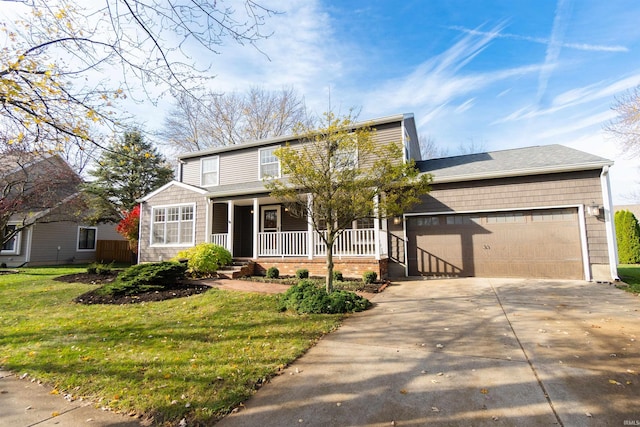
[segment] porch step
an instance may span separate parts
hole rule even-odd
[[[237,260],[233,260],[232,264],[221,268],[217,272],[219,277],[230,279],[234,279],[245,276],[250,276],[254,274],[254,267],[255,263],[253,261]]]

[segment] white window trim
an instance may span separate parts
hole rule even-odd
[[[77,229],[76,250],[78,252],[95,252],[97,247],[98,233],[98,228],[93,226],[86,226],[80,225]],[[91,229],[95,230],[93,248],[91,249],[81,249],[79,248],[80,242],[80,230],[83,229]]]
[[[353,169],[357,169],[359,166],[359,151],[357,145],[356,146],[352,153],[351,150],[344,148],[336,150],[333,156],[334,160],[338,156],[343,156],[349,153],[353,157],[354,162]],[[332,164],[333,168],[338,171],[350,170],[352,168],[347,168],[346,166],[336,167],[336,165]]]
[[[219,156],[210,156],[212,157],[208,157],[202,158],[200,160],[200,185],[201,187],[205,187],[218,186],[220,181],[220,160]],[[207,184],[205,185],[204,181],[204,177],[203,164],[205,160],[215,160],[216,164],[217,172],[216,180],[215,184]]]
[[[180,204],[175,204],[165,205],[151,206],[150,219],[150,228],[149,243],[150,247],[191,247],[195,245],[196,222],[197,214],[197,208],[196,203],[184,203]],[[156,209],[179,208],[186,206],[191,206],[193,209],[193,227],[192,231],[191,242],[183,243],[153,243],[155,216]],[[177,234],[180,235],[180,228]],[[178,223],[179,225],[182,221],[181,219]],[[166,219],[166,212],[165,217]]]
[[[12,250],[0,250],[0,255],[20,255],[21,244],[22,238],[21,239],[22,231],[18,231],[14,237],[12,238],[14,241],[14,249]],[[13,225],[18,226],[19,224],[20,223],[15,223],[9,222],[6,226]],[[3,232],[3,230],[0,230],[1,231]]]
[[[277,163],[278,167],[278,171],[276,176],[270,175],[266,176],[262,176],[262,157],[261,152],[269,150],[275,150],[281,147],[280,145],[276,146],[273,146],[261,148],[258,151],[258,176],[259,180],[277,179],[281,177],[281,163],[279,157]]]

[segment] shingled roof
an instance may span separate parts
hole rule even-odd
[[[482,153],[425,160],[417,162],[418,169],[424,173],[431,173],[434,177],[434,183],[445,182],[451,182],[519,176],[597,169],[613,165],[612,161],[601,157],[560,145],[556,144]]]

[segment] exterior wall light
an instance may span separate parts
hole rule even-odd
[[[600,206],[594,203],[592,203],[592,205],[587,206],[586,209],[588,215],[596,217],[600,216],[601,212],[601,210]]]
[[[393,223],[394,225],[398,225],[402,223],[402,218],[399,216],[395,216],[393,219]]]

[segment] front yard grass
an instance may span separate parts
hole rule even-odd
[[[630,286],[623,288],[630,292],[636,293],[640,293],[640,264],[622,264],[618,266],[618,274],[621,280]]]
[[[318,338],[339,326],[341,315],[296,315],[278,312],[276,296],[244,293],[212,289],[200,295],[152,303],[121,305],[84,305],[71,302],[75,297],[97,286],[53,281],[53,277],[85,271],[78,267],[44,267],[23,269],[19,274],[0,275],[0,367],[50,383],[59,392],[92,399],[99,405],[123,412],[154,417],[154,425],[177,425],[184,416],[190,425],[209,425],[252,395],[254,389],[305,352]]]

